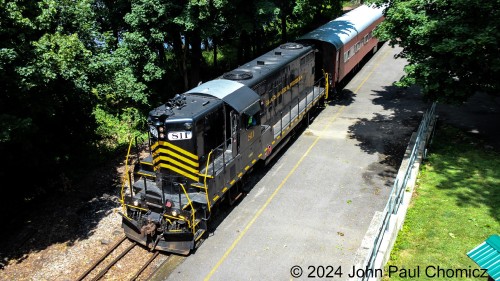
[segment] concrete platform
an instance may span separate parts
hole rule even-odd
[[[385,44],[348,84],[342,94],[342,98],[326,107],[309,126],[270,167],[256,174],[249,183],[252,187],[248,194],[221,222],[196,253],[180,261],[159,280],[307,280],[312,268],[322,266],[326,271],[316,271],[315,276],[330,274],[336,280],[346,280],[353,267],[353,260],[375,212],[384,209],[398,167],[411,134],[415,130],[427,105],[422,103],[416,91],[399,89],[391,85],[403,75],[404,60],[392,58],[399,50]],[[300,266],[303,271],[300,278],[292,278],[291,271],[296,275],[301,271],[295,266]]]

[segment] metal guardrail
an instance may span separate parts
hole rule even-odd
[[[422,120],[417,131],[416,136],[407,165],[402,174],[401,166],[395,181],[388,201],[383,212],[384,214],[384,218],[382,224],[374,241],[370,256],[366,264],[365,269],[374,269],[374,264],[379,250],[385,234],[388,229],[391,215],[397,213],[403,200],[405,190],[411,175],[412,169],[419,156],[419,149],[422,144],[425,146],[428,139],[427,135],[429,127],[434,123],[435,115],[436,102],[434,102],[429,110],[424,113]],[[360,280],[368,280],[370,276],[365,276]]]

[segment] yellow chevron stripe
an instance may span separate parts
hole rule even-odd
[[[158,153],[163,153],[174,157],[187,163],[194,167],[198,168],[199,166],[199,164],[181,155],[169,150],[162,148],[161,148],[156,151],[155,152],[155,157],[156,157],[160,154]],[[159,156],[162,157],[164,156]]]
[[[192,173],[197,174],[199,173],[199,171],[178,161],[170,157],[160,156],[159,157],[155,159],[157,163],[161,161],[162,160],[169,162]]]
[[[173,171],[189,178],[197,182],[199,182],[199,178],[193,175],[179,169],[175,167],[168,164],[161,163],[160,166],[160,167],[172,170]]]
[[[156,147],[158,143],[160,146],[168,147],[177,151],[195,160],[198,160],[198,156],[173,144],[165,141],[160,141],[156,143],[151,147],[151,148],[153,151]]]
[[[159,144],[158,143],[157,141],[156,144],[155,142],[152,146],[151,144],[151,151],[154,151]]]

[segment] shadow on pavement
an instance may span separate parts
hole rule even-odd
[[[385,180],[387,186],[392,186],[395,176],[403,158],[404,154],[412,133],[416,131],[421,120],[423,113],[430,106],[423,102],[417,88],[411,88],[405,89],[394,86],[386,86],[380,91],[373,91],[373,104],[382,106],[385,111],[393,112],[389,114],[374,113],[374,117],[370,119],[366,118],[361,118],[353,125],[349,126],[348,131],[349,137],[358,141],[357,145],[363,151],[369,154],[379,154],[379,161],[371,164],[368,171],[362,176],[369,184],[371,177],[377,175],[381,177]]]
[[[447,135],[436,139],[430,149],[431,154],[440,147],[440,143],[455,143],[462,148],[451,154],[456,156],[446,159],[436,159],[438,165],[447,167],[442,171],[457,170],[451,173],[443,172],[443,180],[436,184],[438,188],[449,190],[450,198],[455,198],[458,207],[466,205],[477,207],[486,206],[495,220],[500,222],[500,187],[497,183],[500,178],[500,167],[498,161],[493,162],[486,166],[481,165],[478,153],[470,153],[471,147],[475,146],[486,153],[498,155],[500,148],[500,97],[478,93],[467,102],[459,106],[442,104],[438,104],[437,110],[438,118],[437,134],[443,131],[445,126],[457,128],[454,135],[445,130]],[[355,124],[350,126],[348,130],[350,138],[358,141],[358,147],[368,154],[379,154],[379,162],[371,163],[369,171],[362,176],[368,181],[374,174],[386,179],[387,185],[392,185],[412,133],[417,130],[424,112],[432,105],[423,101],[417,87],[413,87],[405,89],[394,86],[387,86],[381,91],[373,91],[373,104],[382,106],[384,110],[392,111],[391,115],[377,113],[371,118],[360,118]],[[478,175],[482,178],[494,179],[480,185],[471,183],[467,189],[459,188],[474,175]],[[461,168],[460,162],[468,162],[467,169]]]

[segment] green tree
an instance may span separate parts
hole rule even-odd
[[[264,51],[270,46],[277,44],[276,39],[278,33],[275,27],[275,23],[279,10],[273,1],[267,0],[262,0],[249,2],[242,0],[236,0],[227,5],[223,11],[228,24],[223,32],[223,42],[228,46],[234,45],[237,50],[237,65],[240,65],[250,60]]]
[[[134,73],[134,61],[129,50],[141,43],[136,40],[123,37],[119,39],[114,36],[122,31],[124,27],[112,27],[99,22],[98,15],[108,8],[92,0],[70,0],[10,1],[0,0],[0,78],[0,152],[7,167],[0,170],[0,177],[17,185],[22,184],[23,188],[6,188],[15,195],[9,203],[22,199],[30,198],[60,186],[68,178],[72,178],[90,162],[92,155],[96,155],[104,147],[113,147],[126,141],[124,126],[129,130],[139,125],[142,116],[138,110],[148,102],[146,85]],[[145,65],[146,74],[155,73]]]
[[[18,194],[11,202],[22,196],[26,198],[45,191],[45,186],[56,183],[64,173],[64,167],[86,149],[83,144],[93,142],[94,134],[87,134],[93,123],[88,113],[92,111],[92,105],[86,92],[90,90],[88,66],[91,62],[92,49],[87,46],[92,43],[93,31],[93,22],[91,9],[89,1],[46,1],[0,1],[0,53],[0,84],[2,84],[0,95],[0,152],[8,166],[0,171],[1,177],[9,181],[22,179],[23,188],[9,188],[5,191]]]
[[[500,89],[500,58],[499,54],[500,28],[500,1],[456,0],[394,0],[389,2],[385,12],[386,19],[377,30],[376,35],[383,40],[390,40],[390,44],[404,47],[399,56],[408,60],[408,64],[405,68],[406,75],[402,78],[399,84],[405,86],[416,84],[421,86],[424,94],[428,99],[450,102],[460,102],[465,100],[476,92],[481,91],[498,94]],[[385,5],[386,1],[375,1],[380,5]]]
[[[127,28],[124,17],[131,9],[131,0],[93,0],[93,7],[95,15],[96,24],[101,32],[110,32],[113,36],[109,38],[115,40],[111,42],[116,49],[118,46],[118,42],[123,32],[125,32]]]
[[[324,24],[338,17],[342,14],[342,1],[334,0],[297,0],[293,13],[295,16],[301,32],[305,29],[310,29],[315,28]]]
[[[341,15],[342,9],[342,5],[341,1],[333,0],[300,0],[292,1],[274,0],[273,3],[277,9],[275,13],[278,16],[275,18],[276,24],[281,35],[281,44],[292,40],[305,32],[315,28]]]

